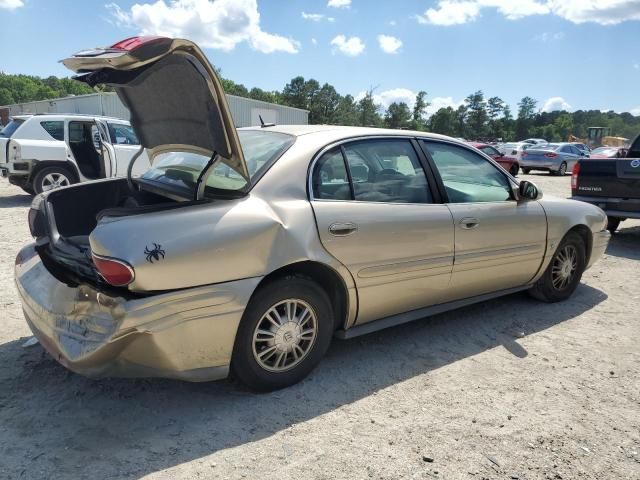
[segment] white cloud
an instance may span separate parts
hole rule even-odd
[[[633,68],[637,70],[640,70],[640,63],[636,62],[634,63],[633,64]]]
[[[347,39],[344,35],[339,35],[331,40],[330,45],[334,46],[333,53],[338,51],[348,56],[356,56],[361,54],[365,50],[365,45],[359,37],[355,36]]]
[[[311,38],[311,41],[314,46],[318,44],[316,43],[318,43],[316,38]]]
[[[620,23],[629,20],[640,20],[640,0],[549,0],[549,5],[553,13],[561,17],[574,23],[594,22],[603,25],[611,25]]]
[[[24,6],[24,1],[22,0],[0,0],[0,8],[3,9],[7,9],[12,10]]]
[[[480,11],[479,4],[475,1],[440,0],[438,4],[437,8],[430,8],[425,11],[423,15],[416,15],[418,22],[424,24],[430,24],[446,26],[462,24],[472,21],[479,15]]]
[[[482,9],[494,9],[511,21],[533,15],[543,15],[552,14],[574,23],[594,22],[603,25],[610,25],[629,20],[640,20],[640,0],[439,0],[435,8],[429,8],[421,15],[415,15],[419,23],[447,26],[467,23],[476,20],[481,14]]]
[[[351,4],[351,0],[328,0],[327,6],[329,7],[340,8],[350,8]]]
[[[539,34],[534,37],[534,40],[545,42],[545,43],[553,41],[558,41],[564,39],[564,32],[544,32],[540,34]]]
[[[387,23],[391,26],[397,26],[397,22],[394,20],[392,20]]]
[[[635,116],[640,116],[640,106],[630,110],[630,113]]]
[[[389,54],[393,54],[397,53],[402,46],[402,41],[395,37],[381,34],[377,36],[378,43],[381,50]]]
[[[458,101],[454,101],[452,97],[436,97],[429,101],[431,104],[427,107],[426,111],[428,116],[432,115],[440,109],[450,107],[454,109],[454,110],[465,103],[464,98]]]
[[[572,107],[561,97],[550,97],[544,104],[541,111],[545,112],[560,111],[562,110],[567,111],[571,111]]]
[[[197,43],[202,47],[230,51],[234,49],[238,43],[246,42],[254,49],[264,53],[282,52],[295,53],[299,52],[300,44],[293,39],[263,31],[260,25],[260,16],[256,0],[158,0],[154,3],[134,4],[127,12],[114,3],[107,5],[115,20],[120,24],[139,29],[141,34],[189,38]]]
[[[301,14],[302,18],[306,20],[314,21],[315,22],[319,22],[326,19],[326,20],[330,22],[334,22],[336,18],[328,16],[327,16],[323,14],[315,13],[307,13],[303,11]]]

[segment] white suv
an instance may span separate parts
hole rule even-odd
[[[12,120],[0,133],[0,176],[8,178],[10,183],[19,186],[29,193],[38,193],[55,188],[85,181],[126,175],[129,162],[140,148],[140,144],[129,122],[115,118],[74,114],[15,115]],[[134,164],[133,175],[141,175],[151,166],[145,151]]]

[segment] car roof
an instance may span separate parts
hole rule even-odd
[[[129,123],[129,121],[113,117],[98,115],[85,114],[71,113],[48,113],[46,114],[24,114],[12,115],[11,118],[26,120],[30,118],[37,118],[43,120],[75,119],[92,119],[94,118],[103,120],[107,120],[116,122],[120,122]]]
[[[476,148],[481,148],[489,146],[492,146],[488,144],[480,142],[468,142],[468,144]]]
[[[292,135],[297,137],[311,135],[321,135],[335,137],[336,140],[343,138],[367,136],[388,136],[419,137],[427,139],[433,139],[446,140],[465,145],[465,143],[452,137],[420,131],[378,128],[374,127],[362,127],[331,125],[274,125],[276,126],[259,127],[245,127],[237,129],[240,131],[267,131],[287,134]]]

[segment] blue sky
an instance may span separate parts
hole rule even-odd
[[[69,73],[56,61],[82,48],[107,45],[140,32],[188,37],[198,42],[225,77],[246,85],[279,90],[296,74],[334,85],[340,93],[357,95],[373,87],[380,103],[410,99],[416,91],[426,90],[434,107],[459,104],[467,94],[482,88],[486,96],[498,95],[513,106],[526,94],[538,99],[540,108],[603,109],[640,113],[640,0],[396,0],[392,1],[348,0],[77,0],[0,0],[1,44],[0,69],[5,72],[63,76]]]

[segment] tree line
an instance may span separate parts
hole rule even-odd
[[[377,104],[372,90],[367,91],[361,98],[340,94],[332,85],[297,76],[287,83],[281,91],[268,91],[255,87],[250,89],[229,79],[221,78],[226,92],[230,94],[308,110],[310,124],[326,124],[368,126],[420,130],[476,140],[494,140],[513,141],[531,137],[545,138],[550,141],[564,141],[571,135],[580,138],[586,138],[588,126],[610,127],[612,134],[632,139],[640,133],[640,118],[629,113],[603,112],[599,110],[589,110],[541,112],[538,108],[538,102],[528,95],[519,100],[516,113],[498,96],[486,98],[483,91],[479,90],[467,96],[462,104],[455,108],[447,107],[441,108],[430,116],[426,114],[429,104],[427,91],[419,91],[411,107],[406,102],[394,102],[385,108]],[[0,105],[4,105],[96,92],[91,87],[68,78],[28,76],[0,73]],[[100,91],[110,90],[103,87]]]

